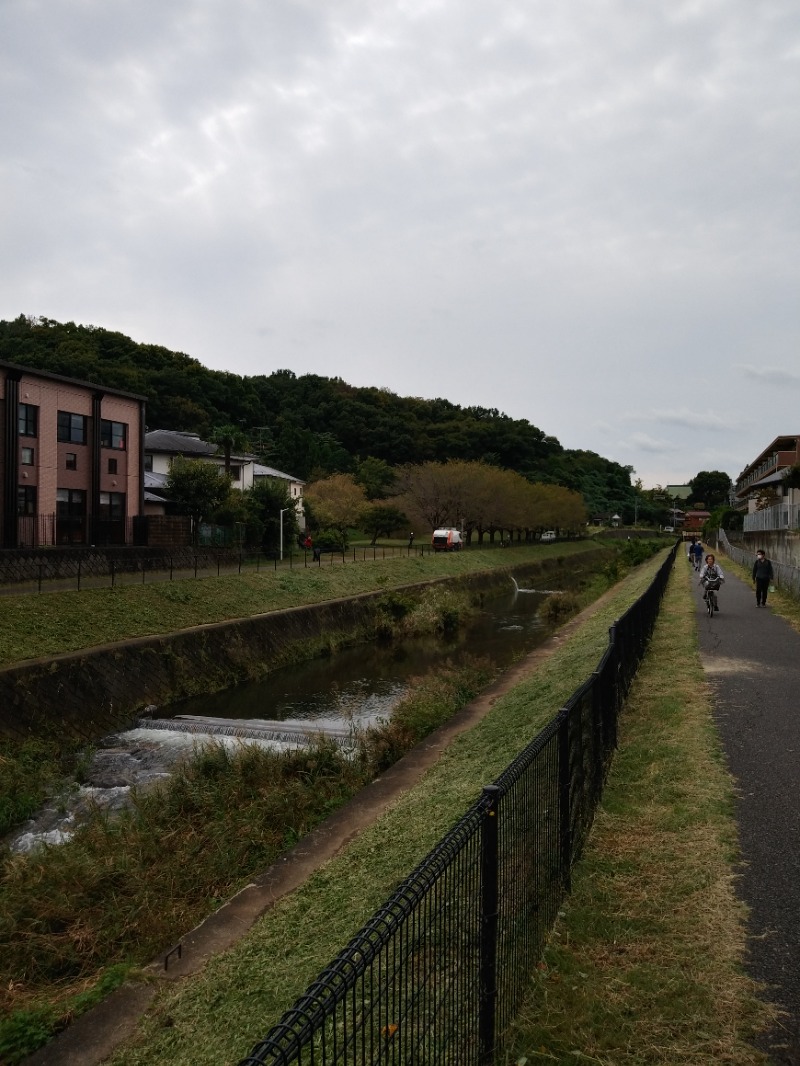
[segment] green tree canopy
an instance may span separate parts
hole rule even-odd
[[[363,531],[369,535],[371,544],[374,546],[379,536],[389,536],[408,524],[407,519],[403,511],[388,502],[373,502],[363,508],[359,518],[359,524]]]
[[[691,502],[704,505],[705,510],[713,511],[717,508],[729,504],[729,495],[732,488],[732,482],[729,475],[720,471],[701,471],[690,481],[691,491]]]
[[[166,482],[167,495],[171,501],[194,519],[196,536],[198,523],[211,517],[226,501],[231,489],[231,478],[220,471],[215,465],[201,460],[190,460],[178,455],[174,460]]]
[[[286,552],[296,539],[299,529],[299,523],[295,503],[290,496],[286,482],[280,479],[259,478],[251,489],[243,493],[250,518],[250,525],[265,551],[278,551],[281,545],[281,528],[283,532],[283,547]]]

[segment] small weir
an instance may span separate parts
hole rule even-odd
[[[312,721],[285,721],[217,719],[199,716],[178,715],[171,719],[140,719],[139,728],[187,733],[197,736],[222,737],[257,740],[274,745],[304,746],[311,743],[321,734],[344,747],[352,744],[355,728],[342,723],[341,719],[316,719]]]
[[[402,643],[377,643],[344,650],[331,657],[305,662],[276,671],[263,680],[183,702],[172,707],[147,708],[153,717],[142,716],[134,728],[97,740],[85,787],[58,798],[9,841],[12,850],[27,851],[40,844],[65,841],[93,806],[114,810],[128,804],[131,789],[146,787],[168,776],[176,764],[192,756],[202,746],[215,743],[233,748],[246,742],[286,751],[307,745],[322,734],[347,750],[360,730],[390,717],[414,677],[483,657],[504,668],[547,638],[549,631],[539,616],[540,606],[551,591],[521,587],[512,577],[507,592],[486,597],[479,617],[452,637],[413,638]]]

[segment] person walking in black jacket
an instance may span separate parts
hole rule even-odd
[[[769,588],[774,576],[771,560],[767,559],[764,550],[758,549],[752,571],[752,576],[755,583],[756,607],[766,607]]]

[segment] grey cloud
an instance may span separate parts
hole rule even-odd
[[[742,365],[740,368],[746,377],[759,383],[781,387],[788,386],[793,388],[800,387],[800,372],[792,371],[776,367],[758,367],[750,365]]]
[[[211,366],[247,374],[287,366],[405,393],[489,405],[530,420],[569,447],[591,448],[662,482],[692,477],[729,437],[738,467],[794,422],[795,372],[774,369],[793,360],[800,340],[797,278],[800,265],[800,207],[796,179],[800,148],[800,37],[794,0],[685,0],[666,5],[547,0],[438,0],[434,3],[296,0],[158,3],[154,0],[13,0],[0,6],[0,88],[14,106],[0,113],[0,205],[15,204],[1,216],[0,314],[28,313],[91,322],[187,352]],[[769,410],[753,409],[752,382],[791,386],[773,396]],[[673,447],[648,427],[684,428]],[[644,428],[620,439],[620,425]]]

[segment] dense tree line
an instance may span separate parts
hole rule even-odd
[[[261,460],[305,480],[317,480],[339,472],[357,475],[365,462],[377,461],[393,468],[440,461],[479,462],[518,473],[530,482],[559,485],[581,495],[590,514],[616,512],[633,520],[635,491],[631,483],[631,470],[589,451],[565,450],[558,441],[524,419],[514,419],[493,408],[462,407],[447,400],[402,397],[379,387],[353,387],[339,378],[297,374],[285,369],[248,377],[208,369],[189,356],[157,345],[139,344],[120,333],[93,326],[22,316],[12,321],[0,321],[0,359],[143,395],[146,399],[148,427],[188,431],[226,443],[238,431]]]

